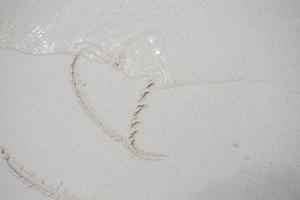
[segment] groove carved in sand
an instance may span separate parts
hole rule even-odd
[[[99,128],[106,134],[110,137],[118,141],[125,143],[128,149],[136,156],[143,159],[153,160],[158,159],[166,158],[167,156],[160,154],[148,152],[143,150],[139,148],[136,142],[136,135],[138,132],[137,126],[140,124],[139,117],[140,114],[146,106],[145,102],[146,98],[150,93],[150,89],[154,86],[154,82],[150,81],[147,85],[145,90],[139,100],[132,118],[129,130],[129,135],[126,139],[125,137],[103,121],[98,115],[89,102],[85,94],[78,78],[77,70],[77,66],[80,55],[76,55],[73,60],[71,67],[71,79],[74,93],[77,98],[79,103],[81,107],[87,115],[96,125]]]

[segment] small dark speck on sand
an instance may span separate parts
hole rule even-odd
[[[240,147],[240,143],[238,142],[234,143],[233,144],[234,149],[235,148],[239,148]]]

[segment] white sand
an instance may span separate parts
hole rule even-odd
[[[287,59],[291,49],[281,49],[280,60],[285,64],[273,69],[271,64],[264,70],[264,62],[243,72],[252,80],[242,78],[237,82],[223,77],[218,68],[205,69],[197,55],[192,56],[196,62],[211,74],[217,73],[221,82],[204,83],[169,89],[154,89],[146,101],[150,104],[142,114],[143,124],[137,137],[139,145],[148,151],[169,155],[169,159],[158,161],[147,161],[136,158],[127,150],[125,145],[115,142],[96,127],[80,108],[72,89],[70,70],[72,56],[33,56],[6,50],[0,50],[0,145],[8,149],[11,155],[28,169],[54,187],[59,186],[62,191],[66,190],[84,200],[99,200],[104,199],[129,200],[196,200],[200,199],[227,200],[251,200],[255,199],[270,200],[300,200],[300,84],[299,45],[294,44],[295,51],[291,60]],[[107,65],[101,65],[81,58],[78,67],[80,76],[87,84],[85,88],[87,95],[98,114],[123,135],[128,133],[130,117],[135,110],[136,103],[146,84],[147,79],[131,79]],[[8,172],[5,162],[0,160],[0,200],[33,200],[48,199],[39,193],[31,189]],[[268,58],[269,63],[275,63],[278,56]],[[285,44],[294,42],[292,37],[287,39]],[[232,74],[239,74],[237,68],[233,68]],[[259,61],[259,55],[254,53],[254,60]],[[225,76],[232,73],[228,67]],[[216,48],[213,52],[223,55]],[[255,76],[263,81],[254,81]],[[299,29],[299,23],[294,26]]]

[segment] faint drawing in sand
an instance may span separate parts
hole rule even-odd
[[[61,191],[58,186],[56,187],[49,185],[42,179],[38,177],[32,172],[24,168],[23,165],[18,162],[9,154],[8,150],[0,146],[0,159],[4,161],[6,163],[7,167],[11,173],[12,174],[17,178],[30,187],[35,190],[46,196],[51,198],[55,200],[80,200],[79,198],[71,194],[68,194],[67,191]]]
[[[103,121],[90,103],[88,99],[78,78],[77,70],[77,65],[80,55],[76,55],[73,60],[71,67],[71,81],[73,86],[73,90],[76,96],[81,107],[87,115],[96,125],[99,128],[105,133],[116,141],[122,142],[126,144],[128,149],[135,155],[140,158],[145,159],[159,159],[166,158],[167,156],[160,154],[147,152],[139,148],[136,141],[136,135],[138,132],[138,126],[142,123],[139,119],[139,115],[147,105],[145,102],[146,98],[150,92],[150,88],[154,86],[154,81],[149,81],[144,92],[138,101],[138,104],[134,113],[132,117],[128,136],[126,137],[119,133],[114,129]]]

